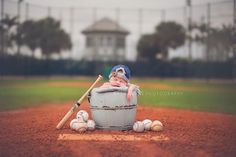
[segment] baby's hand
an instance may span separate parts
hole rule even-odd
[[[132,98],[133,94],[132,96],[132,91],[128,91],[127,98],[128,102],[130,102]]]

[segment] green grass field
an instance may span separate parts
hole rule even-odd
[[[144,80],[136,79],[132,82],[141,86],[142,95],[139,98],[139,104],[160,107],[166,107],[186,109],[201,111],[236,114],[236,85],[228,83],[208,83],[192,81],[181,81],[150,79],[152,80]],[[67,83],[71,84],[80,82],[85,83],[92,83],[93,79],[89,79],[83,78],[79,79],[61,78],[39,79],[31,79],[20,79],[0,80],[0,111],[15,109],[20,108],[37,106],[45,104],[71,102],[76,101],[83,93],[88,88],[85,86],[80,86],[64,85]],[[58,85],[51,85],[56,82]]]

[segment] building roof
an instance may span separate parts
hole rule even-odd
[[[93,24],[82,31],[82,33],[87,34],[87,33],[102,32],[113,32],[117,33],[126,34],[126,35],[130,33],[116,22],[108,18],[104,18],[102,19],[97,21]]]

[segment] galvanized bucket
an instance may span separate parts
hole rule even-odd
[[[96,124],[96,128],[108,130],[127,130],[132,129],[135,120],[137,103],[137,91],[134,90],[132,99],[129,103],[127,99],[127,94],[128,88],[126,87],[115,87],[103,88],[99,87],[101,88],[94,88],[91,92],[90,103],[90,107],[92,115],[92,117]]]

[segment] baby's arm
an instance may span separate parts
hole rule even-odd
[[[134,89],[138,87],[137,86],[133,84],[128,84],[128,91],[127,96],[128,102],[130,102],[132,98],[133,95],[132,94]]]

